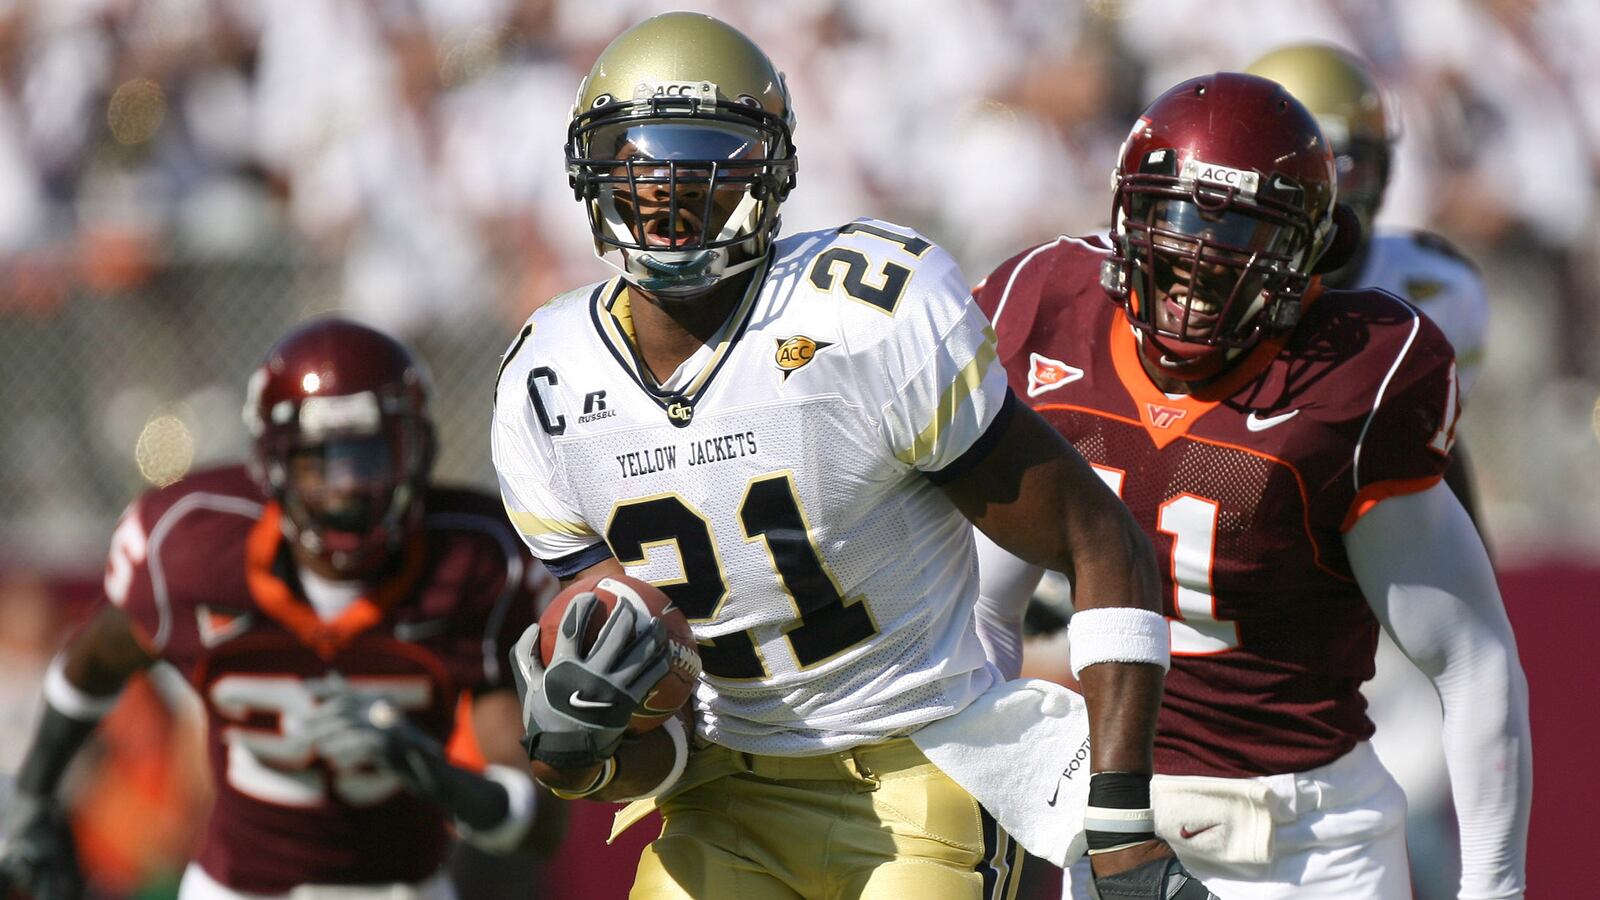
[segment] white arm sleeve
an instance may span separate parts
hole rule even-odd
[[[978,636],[988,659],[1007,681],[1019,677],[1022,665],[1023,622],[1027,606],[1044,571],[1041,567],[1029,564],[995,544],[980,531],[974,529],[979,563],[980,596],[977,604],[975,619]]]
[[[1441,697],[1444,719],[1444,753],[1460,825],[1462,860],[1461,899],[1520,898],[1525,890],[1525,866],[1532,776],[1527,684],[1487,553],[1468,515],[1449,488],[1442,483],[1422,492],[1385,499],[1359,520],[1344,537],[1353,571],[1377,618],[1407,657],[1433,682]]]

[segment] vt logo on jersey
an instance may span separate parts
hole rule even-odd
[[[810,363],[815,353],[833,345],[829,342],[816,341],[804,335],[798,335],[787,339],[778,340],[774,362],[782,373],[782,380],[786,381],[791,374]]]
[[[1147,401],[1146,406],[1151,425],[1158,428],[1168,428],[1187,416],[1187,411],[1179,408],[1167,406]]]
[[[1037,353],[1031,353],[1028,380],[1027,395],[1032,398],[1080,379],[1085,375],[1083,370]]]

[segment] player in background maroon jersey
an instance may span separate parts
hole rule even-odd
[[[255,441],[250,464],[200,472],[142,496],[127,510],[112,538],[103,609],[57,658],[46,679],[46,712],[17,780],[0,849],[0,895],[8,881],[43,898],[76,896],[81,886],[55,793],[63,772],[131,673],[163,659],[183,672],[208,708],[208,752],[218,795],[200,848],[179,889],[181,898],[314,897],[330,886],[342,897],[454,897],[444,870],[451,818],[466,841],[495,852],[548,850],[560,838],[561,805],[537,793],[519,743],[521,719],[503,660],[555,580],[528,556],[492,496],[429,486],[434,447],[426,369],[407,348],[377,331],[334,317],[303,325],[277,341],[251,379],[244,417]],[[442,751],[462,691],[475,695],[473,725],[490,766],[480,774],[447,763]]]
[[[1313,271],[1338,265],[1352,235],[1336,235],[1333,160],[1313,118],[1277,84],[1252,76],[1222,72],[1183,83],[1157,98],[1133,127],[1115,170],[1114,225],[1110,238],[1060,238],[1003,263],[976,291],[997,332],[1000,357],[1032,406],[1068,438],[1130,507],[1162,559],[1173,651],[1156,742],[1156,830],[1220,897],[1410,897],[1403,833],[1404,797],[1366,742],[1373,732],[1358,686],[1371,675],[1380,624],[1438,688],[1446,718],[1444,749],[1459,804],[1465,860],[1461,897],[1521,897],[1531,774],[1526,685],[1486,552],[1464,508],[1442,481],[1459,406],[1454,355],[1437,328],[1404,302],[1380,290],[1325,291]],[[982,631],[1001,670],[1016,671],[1020,635],[1010,630],[1040,573],[984,548]]]

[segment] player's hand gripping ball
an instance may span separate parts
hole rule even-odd
[[[584,579],[570,585],[553,599],[540,617],[539,661],[546,666],[550,664],[566,607],[580,594],[592,591],[600,602],[605,615],[591,615],[580,646],[586,651],[591,647],[617,604],[626,603],[638,610],[636,633],[647,631],[653,619],[659,618],[665,623],[668,639],[668,668],[634,711],[627,729],[629,733],[641,733],[659,726],[680,710],[693,694],[701,669],[697,645],[686,617],[661,590],[647,583],[625,575],[607,575]]]

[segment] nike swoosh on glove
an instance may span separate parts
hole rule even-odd
[[[526,733],[523,743],[531,757],[559,770],[593,766],[614,755],[632,715],[669,667],[666,629],[661,619],[645,619],[628,603],[617,603],[587,654],[581,650],[580,636],[586,633],[592,615],[605,613],[596,595],[587,592],[574,598],[563,616],[549,667],[542,666],[538,655],[539,625],[529,626],[511,652],[512,669]]]

